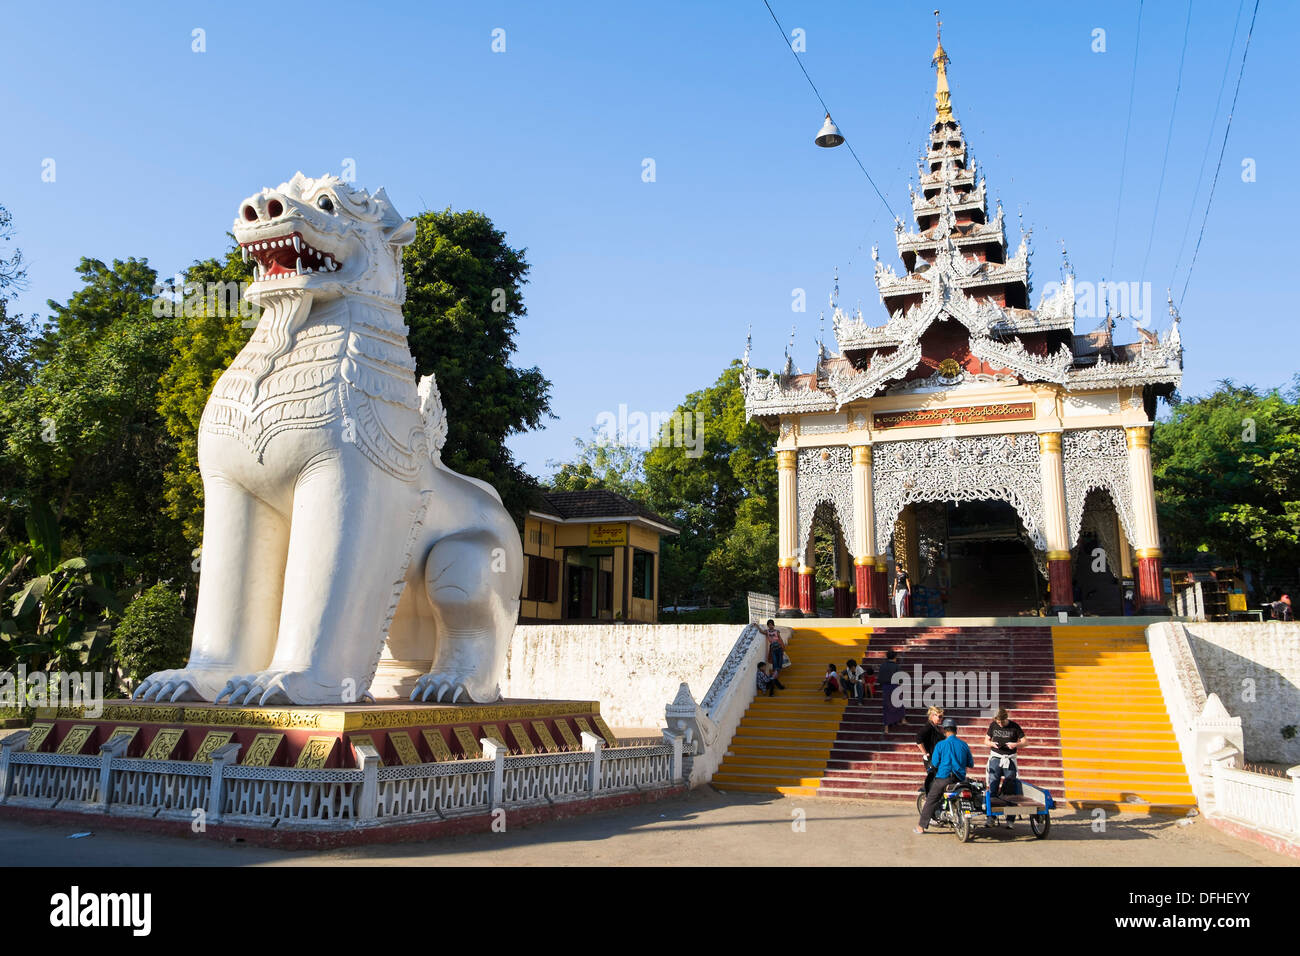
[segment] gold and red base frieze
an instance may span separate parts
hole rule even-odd
[[[533,753],[580,749],[580,733],[590,731],[614,747],[616,738],[601,716],[598,701],[522,701],[480,705],[357,704],[320,707],[230,708],[207,704],[145,704],[127,701],[107,701],[99,717],[86,717],[83,708],[38,708],[27,750],[91,755],[112,738],[127,737],[126,758],[211,762],[213,752],[230,743],[240,743],[239,765],[314,768],[354,768],[353,746],[363,744],[376,748],[384,765],[414,764],[481,757],[481,738],[498,739],[511,753]]]

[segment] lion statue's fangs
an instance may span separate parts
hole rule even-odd
[[[245,297],[263,310],[250,340],[215,385],[199,427],[199,465],[204,487],[205,512],[198,606],[189,661],[185,667],[151,674],[132,695],[147,701],[199,700],[241,705],[349,703],[366,698],[387,638],[398,659],[433,661],[416,685],[411,700],[492,702],[500,698],[499,681],[518,609],[524,557],[516,528],[492,486],[449,470],[439,457],[448,429],[434,377],[417,381],[400,308],[405,298],[400,249],[415,237],[415,224],[398,215],[382,188],[372,195],[331,176],[311,180],[299,173],[275,189],[265,189],[241,202],[233,230],[246,258],[255,260],[255,279]]]

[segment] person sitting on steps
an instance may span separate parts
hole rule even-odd
[[[841,675],[842,683],[846,697],[854,701],[861,701],[863,697],[863,679],[864,673],[855,660],[848,659],[844,670]]]
[[[832,695],[840,691],[840,685],[838,672],[834,663],[829,663],[821,687],[825,695],[825,700],[829,701]]]
[[[785,689],[776,677],[773,666],[767,662],[760,662],[758,666],[757,681],[757,694],[761,695],[765,692],[770,696],[774,696],[777,689]]]

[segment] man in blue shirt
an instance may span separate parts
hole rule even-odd
[[[954,718],[945,718],[941,724],[945,737],[935,745],[931,755],[931,761],[935,771],[935,777],[931,785],[917,825],[913,831],[918,834],[924,834],[947,788],[966,778],[966,769],[974,767],[973,755],[968,745],[956,735],[957,727]]]

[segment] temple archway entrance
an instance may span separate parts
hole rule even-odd
[[[1044,600],[1046,582],[1038,566],[1029,536],[1014,506],[995,498],[966,501],[916,502],[906,507],[895,525],[894,554],[908,567],[913,587],[913,614],[917,616],[992,617],[1039,615]]]

